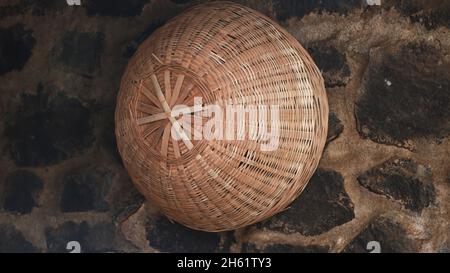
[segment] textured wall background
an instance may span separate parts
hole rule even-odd
[[[423,1],[383,1],[381,6],[364,6],[360,0],[288,0],[238,1],[268,15],[285,27],[307,48],[324,74],[331,111],[328,143],[319,168],[302,195],[284,212],[265,222],[233,232],[214,234],[190,230],[164,218],[134,189],[116,150],[114,132],[115,99],[123,70],[137,46],[161,24],[192,5],[195,1],[130,0],[81,0],[82,7],[69,7],[64,0],[4,0],[0,5],[0,252],[66,252],[66,242],[77,240],[85,252],[192,252],[366,252],[367,241],[377,240],[385,252],[404,252],[417,251],[450,252],[450,2],[445,0]]]

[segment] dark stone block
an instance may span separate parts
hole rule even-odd
[[[321,12],[338,13],[344,15],[348,14],[352,9],[357,8],[361,8],[361,0],[343,0],[339,1],[331,0],[323,0],[319,1],[315,0],[274,0],[273,4],[277,19],[281,21],[288,19],[292,17],[302,17],[312,12]]]
[[[115,226],[110,223],[99,223],[94,225],[90,225],[86,222],[82,222],[79,224],[72,222],[67,222],[56,228],[47,228],[45,231],[47,247],[49,252],[56,253],[67,253],[71,251],[66,249],[67,243],[71,241],[76,241],[80,243],[82,253],[112,252],[116,252],[118,250],[116,241],[117,237]]]
[[[176,4],[189,4],[195,2],[195,0],[172,0],[170,1]]]
[[[419,242],[410,238],[405,234],[405,230],[397,223],[383,217],[380,217],[376,219],[349,243],[346,247],[343,252],[352,253],[367,253],[372,251],[372,249],[367,250],[367,244],[372,241],[377,241],[380,245],[380,251],[383,253],[407,253],[419,251],[418,244]]]
[[[267,245],[262,249],[257,248],[254,244],[250,243],[245,243],[242,248],[242,252],[249,253],[327,253],[329,250],[329,248],[324,246],[314,245],[302,246],[283,244],[271,244]]]
[[[141,43],[147,38],[158,28],[163,25],[164,25],[165,21],[163,20],[157,20],[152,22],[151,22],[147,28],[137,37],[130,43],[125,48],[123,53],[123,57],[128,58],[132,57],[132,56],[135,52]]]
[[[108,211],[109,206],[106,200],[108,192],[111,186],[113,174],[106,170],[107,169],[87,167],[71,171],[65,175],[63,179],[64,183],[60,206],[62,212],[78,212],[95,210],[93,211]]]
[[[233,231],[229,231],[225,232],[221,232],[221,242],[219,247],[216,252],[225,253],[229,253],[231,249],[232,246],[237,243],[235,235]]]
[[[330,112],[329,117],[328,126],[327,139],[327,143],[331,142],[332,141],[338,137],[342,133],[344,129],[344,125],[341,122],[341,121],[334,113]]]
[[[440,253],[450,253],[450,238],[447,237],[445,240],[441,241],[437,252]],[[450,228],[447,229],[447,234],[450,234]]]
[[[122,189],[113,197],[113,201],[111,202],[114,211],[113,214],[114,219],[118,222],[121,222],[125,220],[142,206],[145,201],[145,197],[139,192],[131,181],[126,181],[128,182],[123,183]]]
[[[425,166],[419,165],[410,159],[398,158],[393,158],[369,170],[357,178],[360,184],[364,187],[377,194],[383,195],[390,199],[395,200],[403,204],[406,208],[420,213],[424,208],[429,206],[435,202],[436,196],[432,180],[431,170]]]
[[[260,226],[273,230],[288,233],[293,233],[298,232],[307,236],[318,235],[330,230],[335,227],[343,224],[353,219],[355,215],[353,209],[354,205],[345,191],[344,186],[344,180],[340,173],[330,170],[318,169],[311,179],[303,192],[291,205],[289,209],[276,215],[270,219],[260,224]]]
[[[148,0],[129,0],[125,1],[121,0],[85,0],[83,4],[86,8],[88,16],[98,15],[102,16],[123,17],[131,17],[135,16],[140,15],[142,11],[144,6],[151,2]]]
[[[101,67],[101,58],[104,46],[104,34],[99,32],[85,32],[69,31],[64,33],[53,49],[53,65],[60,66],[67,71],[72,72],[87,77],[91,77],[93,73]]]
[[[12,158],[18,166],[46,166],[55,164],[67,159],[90,147],[93,141],[92,128],[90,124],[90,110],[84,106],[82,102],[74,98],[67,98],[61,92],[50,98],[48,92],[44,92],[42,85],[39,85],[36,95],[30,94],[22,93],[19,99],[19,104],[12,103],[10,110],[7,114],[5,120],[5,134],[9,142],[9,150]]]
[[[429,138],[437,140],[450,135],[450,64],[443,62],[441,51],[434,47],[423,43],[414,43],[403,46],[399,49],[377,49],[371,51],[369,64],[365,74],[362,90],[356,104],[357,127],[360,134],[378,143],[394,145],[412,150],[415,150],[415,141],[422,138]]]
[[[2,19],[8,17],[12,17],[25,14],[27,10],[27,6],[22,3],[17,3],[19,4],[10,5],[6,5],[0,6],[0,19]]]
[[[39,1],[33,0],[22,0],[21,3],[26,6],[30,8],[31,8],[33,17],[34,16],[41,16],[54,15],[62,11],[69,6],[65,0],[37,0]]]
[[[6,183],[4,192],[3,207],[6,211],[19,214],[26,214],[31,212],[33,208],[37,206],[36,198],[43,186],[43,182],[37,175],[30,171],[17,171],[8,175],[6,179]]]
[[[430,30],[435,29],[442,26],[450,28],[450,2],[446,1],[433,1],[411,0],[401,0],[397,1],[395,7],[403,14],[409,16],[412,22],[420,23]]]
[[[24,28],[23,24],[17,24],[13,26],[8,28],[0,28],[0,76],[13,70],[21,70],[24,66],[32,54],[32,49],[34,48],[36,41],[32,35],[32,31]]]
[[[123,166],[123,163],[120,155],[118,151],[115,133],[115,119],[114,121],[115,113],[115,107],[116,103],[115,98],[113,102],[102,109],[103,110],[97,122],[102,131],[100,137],[98,138],[98,142],[108,153],[116,162]]]
[[[2,224],[0,227],[0,253],[35,253],[39,251],[28,241],[24,237],[21,232],[15,229],[12,225],[8,224]]]
[[[149,241],[150,246],[164,252],[187,253],[191,252],[195,253],[202,252],[216,252],[220,251],[220,235],[217,233],[212,233],[194,230],[190,229],[179,224],[170,222],[166,217],[161,217],[153,224],[147,226],[147,238]]]
[[[322,72],[325,82],[325,86],[329,88],[340,86],[344,86],[348,83],[351,74],[347,62],[346,58],[346,54],[338,51],[335,47],[323,45],[314,45],[310,47],[309,46],[308,50],[318,67]]]

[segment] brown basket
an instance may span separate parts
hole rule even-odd
[[[283,210],[301,193],[317,166],[326,140],[328,116],[327,98],[322,77],[314,62],[297,40],[269,18],[249,8],[231,2],[215,2],[196,6],[171,20],[145,40],[130,61],[122,80],[115,113],[117,144],[125,166],[138,189],[168,217],[194,229],[210,231],[221,231],[239,228],[265,219]],[[182,104],[193,107],[194,97],[201,97],[204,105],[217,105],[224,109],[231,104],[250,108],[256,106],[279,107],[279,119],[267,119],[267,132],[279,129],[278,145],[276,149],[261,150],[262,145],[268,142],[267,135],[261,133],[260,138],[230,139],[194,139],[193,134],[199,132],[199,128],[188,124],[179,117],[184,117],[207,122],[211,120],[191,107],[180,116],[171,111],[175,105]],[[244,120],[248,130],[263,127],[262,113],[257,119],[246,116]],[[231,128],[236,130],[240,123],[238,119]],[[174,139],[174,133],[185,137],[180,140]],[[208,135],[203,128],[204,137]]]

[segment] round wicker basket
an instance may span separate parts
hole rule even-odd
[[[249,8],[231,2],[214,2],[196,6],[176,17],[158,29],[142,43],[130,61],[122,79],[115,116],[117,144],[125,166],[138,189],[169,218],[194,229],[209,231],[231,230],[261,221],[283,210],[302,192],[317,166],[326,140],[328,116],[327,99],[322,76],[310,56],[294,38],[269,18]]]

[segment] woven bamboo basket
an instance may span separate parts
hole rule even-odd
[[[169,218],[194,229],[209,231],[231,230],[261,221],[285,209],[302,192],[316,168],[325,144],[328,119],[328,104],[322,76],[310,56],[296,39],[269,18],[254,10],[231,2],[214,2],[196,6],[167,22],[142,43],[129,62],[121,82],[115,116],[117,144],[124,164],[139,191]],[[257,118],[247,115],[240,121],[230,122],[230,116],[211,115],[210,105],[224,109],[230,105],[241,106],[247,109],[272,109],[266,112],[267,120],[262,113]],[[214,117],[232,129],[248,131],[243,138],[221,138],[195,125],[195,121],[205,125]],[[268,131],[274,132],[271,137],[277,136],[277,145],[262,150],[262,145],[269,142]],[[202,106],[202,110],[195,109],[194,103],[200,96]],[[257,132],[262,128],[266,128],[256,137],[250,137],[250,131]],[[184,111],[176,112],[177,105],[185,105]],[[274,109],[278,109],[278,116],[272,116]],[[211,127],[210,132],[217,132]]]

